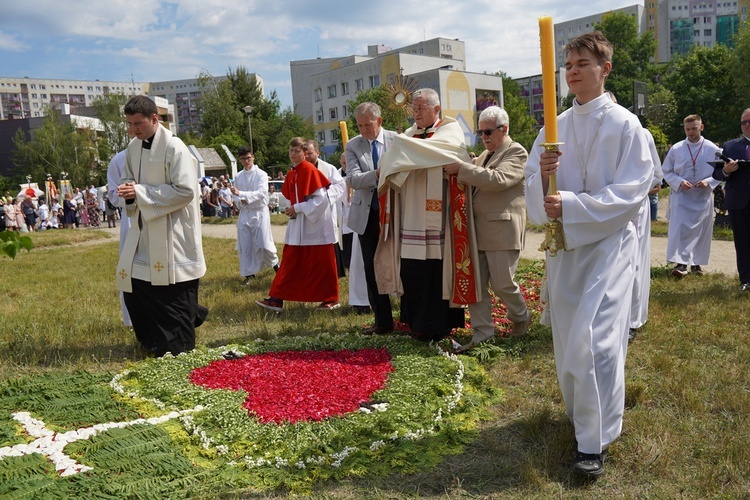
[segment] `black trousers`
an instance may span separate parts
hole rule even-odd
[[[159,357],[169,352],[175,355],[195,349],[195,324],[199,314],[198,295],[199,279],[166,286],[154,286],[149,282],[133,279],[132,283],[133,293],[124,293],[124,300],[130,316],[136,337],[144,348],[152,351]]]
[[[730,222],[733,232],[733,236],[736,255],[736,260],[739,277],[741,284],[750,283],[750,204],[743,209],[739,210],[728,210],[729,214]]]
[[[442,300],[442,260],[434,259],[424,260],[406,259],[402,258],[400,276],[403,284],[404,294],[402,298],[402,318],[409,326],[412,332],[436,339],[449,335],[451,329],[465,326],[465,314],[463,308],[450,308],[448,300]]]
[[[359,239],[362,253],[369,302],[375,316],[375,326],[389,328],[393,323],[393,318],[389,294],[379,294],[375,276],[374,263],[375,251],[377,247],[379,235],[379,227],[378,212],[370,209],[367,225],[364,234],[359,235]]]

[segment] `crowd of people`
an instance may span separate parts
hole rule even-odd
[[[75,188],[72,193],[66,191],[61,200],[57,192],[49,193],[50,203],[47,202],[47,193],[38,195],[32,187],[24,191],[14,198],[7,191],[0,199],[0,230],[8,230],[22,232],[32,232],[64,228],[96,228],[101,226],[102,222],[106,222],[109,227],[117,227],[117,221],[121,220],[121,211],[111,203],[103,189],[98,189],[92,185],[87,189]]]

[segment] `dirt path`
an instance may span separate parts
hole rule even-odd
[[[706,272],[722,273],[731,276],[736,275],[736,268],[735,253],[733,242],[713,240],[709,265],[703,267]],[[544,259],[544,253],[538,250],[544,238],[544,233],[527,232],[525,248],[521,253],[522,257],[530,259]],[[667,265],[666,258],[667,237],[652,237],[651,244],[651,264],[655,267]],[[232,225],[225,225],[203,224],[203,235],[222,238],[236,238],[236,228]],[[271,226],[275,242],[282,243],[284,238],[285,226]]]

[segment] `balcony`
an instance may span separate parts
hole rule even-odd
[[[543,89],[541,88],[534,88],[532,91],[533,95],[539,95],[543,93]]]

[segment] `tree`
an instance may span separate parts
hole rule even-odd
[[[23,175],[29,175],[34,179],[46,179],[46,174],[51,174],[56,178],[61,178],[61,172],[67,172],[72,183],[79,186],[101,181],[102,170],[97,161],[97,149],[90,130],[78,132],[68,118],[61,119],[60,111],[49,109],[46,113],[43,125],[34,131],[33,139],[28,140],[24,132],[19,129],[14,138],[14,162]]]
[[[496,73],[502,77],[504,109],[509,114],[509,133],[514,140],[524,146],[525,149],[530,150],[538,133],[537,129],[538,123],[529,113],[528,102],[521,95],[520,85],[503,72]]]
[[[619,104],[627,108],[633,106],[633,81],[652,81],[654,71],[652,59],[656,51],[656,44],[652,32],[648,31],[642,34],[638,35],[638,26],[635,18],[622,12],[616,12],[607,15],[602,18],[601,22],[594,25],[594,29],[601,31],[612,44],[614,49],[613,56],[613,69],[607,80],[606,87],[616,95]]]
[[[737,96],[750,96],[750,80],[748,76],[750,73],[750,60],[747,55],[750,54],[750,17],[742,23],[734,40],[734,49],[731,56],[730,72]],[[746,100],[743,107],[750,107],[750,103]]]
[[[737,95],[731,73],[732,58],[729,49],[723,45],[717,45],[713,47],[696,46],[692,47],[688,54],[673,61],[669,70],[664,76],[664,84],[674,94],[676,101],[677,117],[665,132],[672,143],[681,140],[685,137],[682,119],[691,114],[699,114],[706,126],[706,136],[717,142],[721,142],[738,136],[737,119],[740,115],[743,107]]]
[[[248,117],[243,108],[247,106],[252,106],[250,117],[252,129],[252,142],[257,164],[264,166],[289,163],[288,156],[288,144],[291,138],[296,136],[313,137],[314,132],[311,125],[305,123],[289,108],[282,110],[276,92],[272,91],[268,98],[264,98],[255,77],[240,66],[234,71],[230,68],[226,79],[218,82],[209,74],[203,73],[198,77],[202,90],[201,103],[203,111],[201,124],[202,138],[201,142],[209,147],[214,147],[221,156],[225,155],[220,144],[224,144],[232,151],[236,151],[237,146],[250,143]]]
[[[104,129],[103,137],[99,144],[99,150],[100,158],[109,160],[118,152],[126,148],[130,140],[128,133],[128,125],[125,119],[123,109],[129,97],[122,93],[111,93],[96,98],[93,103],[97,116],[101,122]]]

